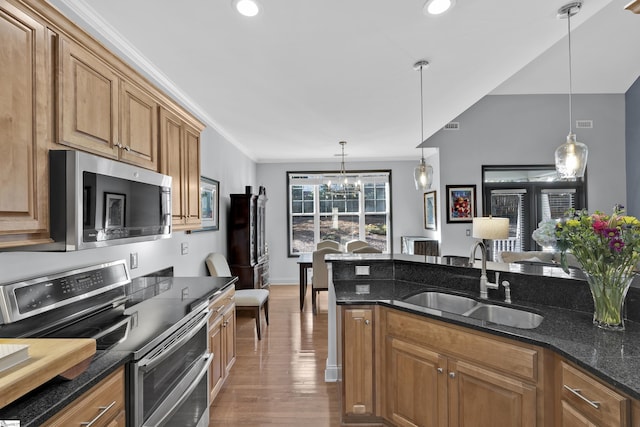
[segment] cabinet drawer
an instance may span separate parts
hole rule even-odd
[[[467,360],[475,361],[481,363],[485,366],[509,373],[528,380],[537,381],[538,373],[538,351],[533,349],[508,343],[485,334],[464,331],[452,325],[430,320],[426,318],[389,310],[387,316],[387,333],[421,344],[427,344],[431,348],[444,354],[462,357]]]
[[[211,320],[214,320],[217,316],[222,315],[229,306],[234,303],[235,288],[233,285],[232,287],[213,299],[210,304],[209,308],[212,312]]]
[[[121,367],[87,392],[77,399],[46,423],[44,425],[50,427],[62,427],[86,425],[93,421],[92,426],[97,427],[109,426],[111,421],[116,420],[124,411],[125,406],[124,401],[124,368]]]
[[[605,426],[627,426],[629,422],[630,403],[629,399],[576,368],[562,361],[560,365],[561,381],[561,399],[568,401],[581,413],[594,420],[599,421],[598,425]]]

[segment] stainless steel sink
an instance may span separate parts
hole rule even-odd
[[[472,318],[482,320],[506,326],[516,327],[522,329],[533,329],[539,326],[545,317],[538,314],[522,310],[501,306],[480,304],[463,315]]]
[[[402,301],[424,307],[457,314],[462,314],[469,311],[474,307],[478,305],[477,301],[471,298],[444,293],[430,291],[432,292],[424,292],[408,297]]]

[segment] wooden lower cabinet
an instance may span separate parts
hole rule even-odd
[[[209,386],[210,400],[211,404],[219,392],[224,382],[228,376],[236,358],[236,337],[235,306],[234,297],[235,289],[232,288],[216,298],[210,304],[210,309],[213,313],[209,321],[209,350],[213,355],[210,367],[210,382]]]
[[[545,384],[543,350],[420,316],[382,307],[343,306],[341,319],[342,337],[343,421],[350,423],[380,423],[405,427],[451,427],[464,426],[489,427],[502,426],[519,427],[552,426],[544,417],[546,400],[542,397]],[[355,418],[359,414],[368,415],[368,418]]]
[[[455,426],[506,426],[535,427],[537,423],[537,401],[536,384],[528,383],[506,374],[495,372],[484,368],[476,364],[463,361],[450,361],[448,375],[449,379],[448,388],[449,421],[448,425]]]
[[[43,425],[47,427],[90,426],[95,427],[125,427],[125,390],[124,367],[121,367],[107,377],[69,405]]]
[[[404,427],[424,426],[431,427],[445,427],[447,423],[447,361],[446,357],[415,344],[393,337],[387,337],[386,342],[387,364],[386,374],[387,386],[386,401],[388,418],[396,425]]]
[[[582,370],[563,360],[559,360],[556,365],[558,376],[556,391],[558,398],[559,414],[558,425],[562,427],[594,426],[605,427],[626,427],[631,425],[631,410],[632,400],[596,379]]]
[[[343,416],[374,416],[374,408],[373,384],[374,330],[373,309],[369,307],[360,307],[356,308],[348,308],[343,311],[343,336],[342,346],[343,352]]]

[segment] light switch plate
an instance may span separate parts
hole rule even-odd
[[[130,269],[134,269],[138,268],[138,254],[137,252],[133,252],[131,253],[130,254]]]
[[[181,245],[181,254],[184,255],[188,254],[189,252],[189,246],[188,242],[183,242]]]
[[[370,273],[370,266],[356,266],[355,269],[355,275],[359,276],[363,275],[367,275],[367,277]]]

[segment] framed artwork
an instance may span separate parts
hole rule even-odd
[[[447,197],[446,203],[447,213],[447,223],[471,223],[476,213],[476,185],[446,185]]]
[[[437,230],[437,219],[436,190],[424,193],[424,228],[428,230]]]
[[[125,227],[125,213],[126,195],[118,193],[109,193],[105,192],[105,198],[104,207],[105,211],[104,218],[104,229],[113,229]]]
[[[201,176],[200,181],[201,214],[202,229],[193,231],[208,231],[219,230],[219,190],[220,182],[203,176]]]

